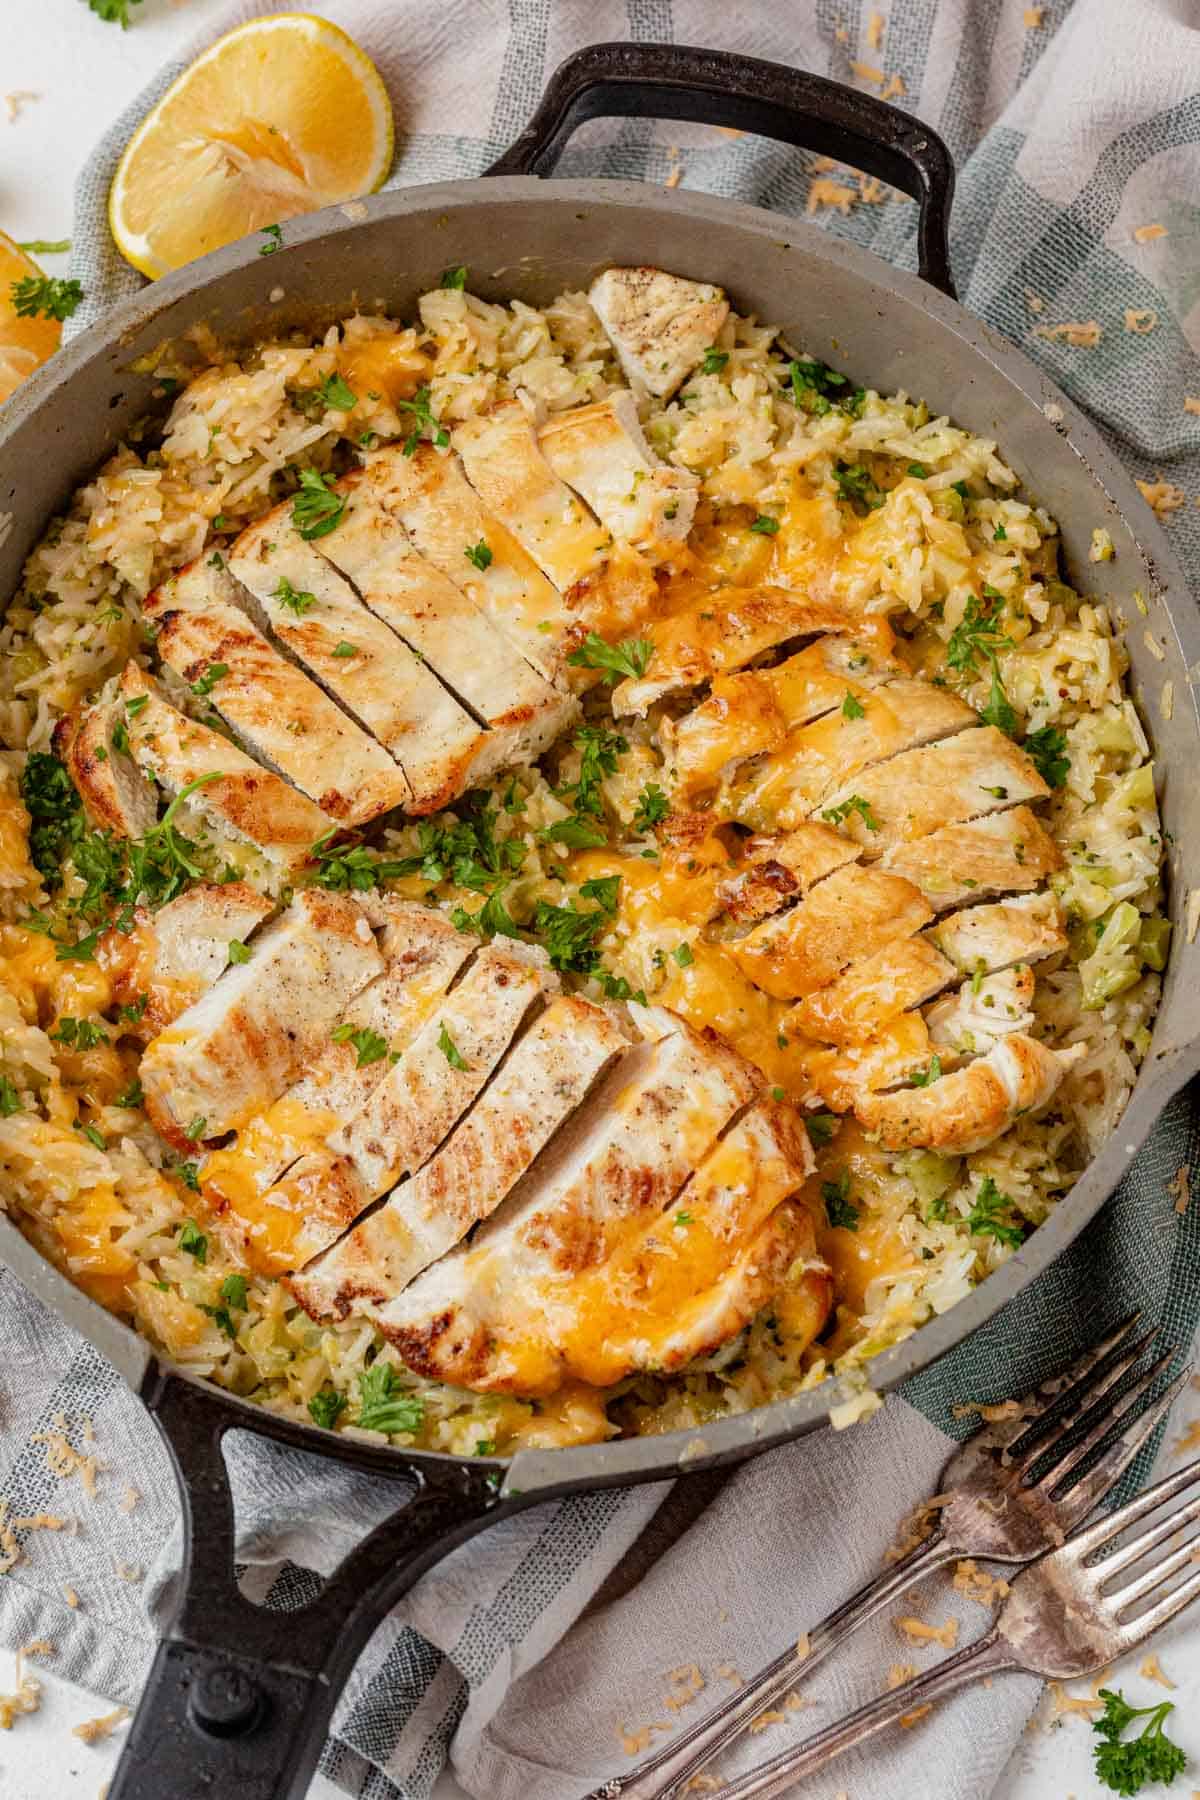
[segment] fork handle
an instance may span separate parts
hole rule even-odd
[[[673,1800],[699,1769],[749,1727],[751,1720],[803,1680],[857,1628],[938,1567],[955,1559],[958,1553],[940,1531],[920,1544],[891,1568],[874,1577],[810,1632],[805,1657],[799,1657],[795,1645],[788,1648],[683,1734],[628,1773],[612,1777],[586,1800]]]
[[[1022,1669],[994,1625],[985,1637],[966,1647],[924,1674],[867,1703],[848,1716],[720,1789],[720,1800],[775,1800],[793,1792],[794,1784],[815,1773],[838,1756],[921,1707],[929,1705],[989,1674]]]

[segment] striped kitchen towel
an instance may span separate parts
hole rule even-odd
[[[874,1570],[904,1510],[928,1493],[955,1432],[954,1401],[994,1400],[1018,1391],[1136,1303],[1177,1342],[1191,1337],[1200,1300],[1200,1222],[1177,1210],[1166,1183],[1198,1154],[1192,1105],[1175,1102],[1116,1197],[1068,1253],[1000,1317],[864,1424],[775,1451],[731,1475],[547,1505],[482,1536],[430,1574],[376,1636],[343,1698],[322,1767],[327,1780],[365,1800],[427,1800],[446,1761],[475,1800],[574,1800],[636,1755],[737,1669],[749,1673]],[[392,89],[401,136],[393,183],[479,175],[521,131],[556,63],[587,42],[634,37],[742,50],[893,94],[945,136],[961,171],[953,238],[954,269],[965,304],[1031,353],[1096,418],[1163,514],[1189,567],[1200,570],[1200,417],[1187,400],[1200,394],[1200,15],[1184,0],[882,0],[873,8],[854,0],[587,0],[327,0],[309,7],[341,23],[375,59]],[[0,1585],[0,1631],[8,1643],[52,1638],[65,1673],[116,1700],[134,1701],[151,1649],[151,1612],[170,1581],[175,1492],[155,1432],[112,1370],[0,1270],[6,1354],[0,1369],[0,1488],[15,1515],[80,1511],[79,1533],[43,1531]],[[913,266],[913,205],[875,203],[795,149],[702,128],[626,120],[593,127],[562,159],[563,174],[670,181],[816,219],[900,265]],[[273,1606],[294,1607],[389,1504],[378,1485],[323,1463],[244,1439],[232,1449],[247,1592]],[[1016,1679],[950,1701],[908,1738],[854,1756],[806,1791],[887,1800],[899,1793],[971,1800],[990,1791],[1020,1734],[1036,1685]],[[121,146],[183,64],[165,70],[100,144],[78,184],[74,269],[88,291],[76,327],[139,285],[107,236],[105,196]],[[880,1623],[813,1683],[821,1712],[788,1717],[726,1761],[731,1771],[877,1688],[889,1662],[907,1653]],[[69,1501],[35,1437],[58,1413],[91,1419],[104,1462],[95,1502]],[[239,0],[205,36],[273,6]],[[960,1595],[930,1588],[928,1617],[956,1611]]]

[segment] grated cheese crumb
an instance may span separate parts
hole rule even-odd
[[[1025,288],[1025,297],[1027,308],[1032,314],[1041,314],[1045,308],[1045,300],[1031,289]]]
[[[1089,552],[1089,562],[1097,563],[1113,560],[1116,553],[1111,536],[1107,529],[1099,527],[1092,530]]]
[[[1161,475],[1154,483],[1136,480],[1136,485],[1144,498],[1158,517],[1163,520],[1183,506],[1187,500],[1183,490],[1176,485],[1162,479]]]
[[[1024,1408],[1021,1402],[1012,1399],[997,1403],[968,1402],[953,1406],[951,1410],[954,1418],[962,1418],[978,1412],[981,1419],[989,1423],[998,1423],[1020,1418],[1024,1416]]]
[[[722,1679],[728,1681],[731,1685],[738,1686],[742,1685],[742,1678],[736,1666],[729,1664],[722,1664],[717,1669],[716,1674]]]
[[[885,1566],[900,1561],[928,1537],[933,1529],[937,1511],[949,1503],[952,1495],[946,1494],[933,1496],[917,1505],[901,1522],[895,1543],[885,1552],[884,1560]]]
[[[903,1729],[910,1730],[923,1718],[929,1715],[932,1710],[932,1703],[927,1703],[900,1717],[898,1722]]]
[[[1111,1665],[1094,1676],[1091,1692],[1086,1696],[1074,1696],[1067,1693],[1061,1681],[1053,1680],[1049,1682],[1049,1692],[1053,1707],[1052,1719],[1078,1715],[1089,1719],[1098,1712],[1103,1712],[1105,1704],[1099,1697],[1100,1690],[1106,1685],[1111,1669]]]
[[[849,214],[858,197],[854,189],[823,177],[814,177],[810,183],[806,204],[806,214],[811,215],[823,208],[834,208],[844,216]]]
[[[769,1708],[752,1719],[747,1728],[749,1733],[756,1734],[775,1724],[785,1722],[786,1715],[782,1710]]]
[[[829,1423],[834,1430],[845,1429],[862,1419],[870,1416],[883,1405],[880,1396],[869,1387],[865,1387],[860,1391],[831,1409],[829,1415]]]
[[[129,1717],[129,1709],[123,1706],[119,1706],[108,1713],[82,1722],[73,1729],[73,1735],[86,1744],[92,1744],[106,1739],[112,1735],[113,1731]]]
[[[701,1772],[692,1777],[683,1792],[690,1793],[717,1794],[725,1784],[714,1777]]]
[[[25,1672],[23,1665],[23,1652],[18,1650],[15,1657],[16,1671],[16,1688],[12,1694],[0,1694],[0,1729],[11,1730],[17,1717],[30,1714],[38,1710],[41,1704],[42,1684],[37,1678]]]
[[[744,129],[722,126],[717,126],[713,128],[721,135],[732,140],[736,140],[742,138],[745,134]]]
[[[664,1698],[664,1704],[671,1712],[677,1712],[688,1706],[707,1685],[698,1665],[693,1663],[668,1671],[666,1679],[671,1683],[671,1690]]]
[[[21,1655],[38,1655],[51,1656],[55,1654],[56,1647],[50,1640],[38,1638],[31,1641],[21,1647]]]
[[[1174,1690],[1177,1684],[1170,1680],[1162,1669],[1159,1659],[1156,1654],[1151,1654],[1144,1659],[1139,1669],[1139,1674],[1145,1679],[1154,1681],[1170,1690]]]
[[[1060,341],[1077,348],[1096,348],[1102,336],[1102,326],[1094,319],[1087,321],[1069,321],[1053,326],[1036,326],[1033,334],[1052,341]]]
[[[893,1620],[895,1627],[915,1643],[936,1642],[949,1650],[955,1648],[958,1634],[958,1619],[949,1617],[943,1626],[936,1627],[910,1615]]]
[[[40,100],[41,95],[36,91],[16,89],[5,93],[3,99],[8,123],[12,124],[18,122],[25,107]]]
[[[1185,394],[1183,404],[1185,412],[1195,415],[1200,415],[1200,396],[1195,395]]]
[[[867,44],[870,49],[877,50],[882,46],[885,28],[885,21],[883,15],[877,11],[872,11],[869,16],[866,31]]]
[[[863,62],[852,60],[849,65],[852,74],[857,78],[877,86],[882,87],[887,79],[883,71]]]
[[[1139,612],[1143,617],[1148,616],[1148,606],[1141,590],[1136,588],[1133,593],[1133,598],[1136,606]]]
[[[887,1677],[887,1690],[892,1691],[901,1686],[908,1681],[914,1679],[918,1673],[916,1665],[911,1663],[893,1663],[889,1669]]]
[[[991,1608],[1000,1604],[1007,1596],[1010,1590],[1009,1584],[1001,1578],[992,1576],[979,1568],[973,1559],[966,1559],[957,1564],[952,1586],[968,1598],[985,1607]]]
[[[85,1456],[74,1448],[67,1435],[66,1422],[60,1413],[55,1419],[56,1431],[32,1433],[30,1442],[46,1444],[46,1461],[50,1472],[60,1479],[68,1479],[78,1474],[88,1498],[94,1498],[96,1493],[96,1477],[102,1466],[94,1454]],[[89,1436],[90,1423],[84,1423],[84,1437],[87,1444],[95,1440]]]
[[[1160,701],[1160,708],[1162,716],[1165,722],[1170,722],[1173,715],[1174,691],[1174,683],[1169,680],[1164,683]]]
[[[1190,1201],[1190,1171],[1188,1165],[1184,1164],[1177,1171],[1175,1175],[1167,1184],[1168,1190],[1175,1198],[1175,1212],[1181,1215],[1186,1212]]]
[[[811,1647],[809,1634],[805,1631],[798,1639],[796,1645],[796,1659],[802,1662],[808,1658]]]
[[[897,72],[888,76],[880,95],[881,100],[886,100],[904,96],[907,92],[904,80]],[[898,194],[898,198],[904,198]]]
[[[127,1483],[123,1491],[119,1504],[121,1510],[128,1513],[133,1511],[140,1502],[142,1496],[139,1490],[133,1485]]]
[[[1152,222],[1133,229],[1133,238],[1139,242],[1149,242],[1169,236],[1167,227],[1159,222]]]
[[[667,1723],[649,1723],[632,1731],[620,1724],[616,1727],[617,1735],[621,1741],[625,1754],[630,1757],[640,1755],[650,1748],[655,1734],[669,1735],[671,1728]]]
[[[113,1562],[115,1571],[120,1579],[135,1584],[142,1581],[144,1574],[143,1568],[138,1565],[124,1563],[114,1555]]]
[[[64,1586],[62,1592],[67,1605],[73,1610],[78,1609],[80,1603],[77,1591],[72,1587],[68,1586]]]
[[[1142,309],[1126,308],[1124,315],[1125,329],[1132,333],[1145,335],[1154,330],[1159,321],[1158,312],[1151,308]]]
[[[1044,6],[1025,7],[1023,14],[1023,24],[1026,29],[1037,29],[1042,26],[1045,10]]]
[[[1172,1455],[1179,1455],[1200,1448],[1200,1419],[1196,1419],[1186,1427],[1182,1435],[1172,1446]]]

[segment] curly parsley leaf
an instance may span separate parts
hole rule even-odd
[[[54,755],[35,751],[28,755],[20,780],[21,798],[31,818],[30,858],[49,886],[57,886],[61,879],[61,865],[83,829],[82,807],[65,765]]]
[[[1175,1704],[1166,1700],[1145,1708],[1131,1707],[1119,1691],[1100,1689],[1098,1697],[1105,1702],[1105,1711],[1099,1719],[1093,1721],[1092,1730],[1103,1740],[1092,1748],[1097,1778],[1118,1795],[1133,1797],[1149,1784],[1170,1782],[1187,1767],[1187,1757],[1183,1750],[1165,1735],[1164,1724]],[[1131,1722],[1143,1717],[1147,1721],[1137,1738],[1122,1741],[1122,1734]]]
[[[618,757],[628,751],[628,742],[622,735],[600,726],[581,726],[572,740],[581,753],[579,776],[577,782],[554,789],[559,798],[572,798],[575,813],[600,817],[604,813],[600,789],[603,778],[617,773]]]
[[[729,360],[729,354],[714,347],[707,350],[701,363],[699,373],[704,374],[713,374],[722,372]]]
[[[297,590],[287,578],[282,578],[273,593],[273,598],[286,610],[298,618],[302,617],[318,605],[316,596],[307,590]]]
[[[344,1024],[335,1028],[331,1034],[334,1043],[349,1043],[357,1053],[356,1067],[362,1068],[381,1060],[389,1053],[387,1039],[369,1028],[356,1028],[351,1024]]]
[[[1050,788],[1055,789],[1065,784],[1070,768],[1070,763],[1065,732],[1055,727],[1047,726],[1026,735],[1022,746],[1026,754],[1030,757],[1042,778]]]
[[[292,502],[292,521],[301,537],[309,541],[328,535],[340,524],[345,510],[346,501],[331,491],[332,477],[325,477],[310,466],[299,470],[300,487]]]
[[[68,319],[75,313],[83,298],[83,290],[79,280],[42,276],[28,276],[12,283],[10,287],[11,304],[17,317],[33,317],[40,316],[61,321]]]
[[[841,825],[853,814],[857,813],[862,819],[866,829],[876,834],[882,828],[869,803],[863,796],[851,795],[844,801],[824,810],[820,816],[834,825]]]
[[[502,899],[503,888],[497,888],[487,898],[480,909],[473,914],[458,906],[451,911],[451,920],[456,929],[463,931],[476,931],[486,938],[498,935],[514,938],[519,937],[519,930]]]
[[[858,1231],[860,1211],[850,1202],[851,1178],[848,1170],[843,1170],[835,1179],[823,1181],[821,1187],[821,1196],[824,1203],[829,1226]]]
[[[645,675],[654,653],[654,644],[648,639],[632,639],[613,645],[594,632],[589,632],[582,645],[570,653],[567,660],[573,666],[605,671],[604,680],[611,685],[621,678],[639,679]]]
[[[357,404],[357,396],[337,371],[321,380],[318,391],[321,400],[327,409],[345,412],[352,411]]]
[[[996,605],[993,597],[985,596],[983,600],[973,594],[968,597],[962,618],[951,634],[946,647],[947,666],[959,671],[969,672],[975,669],[980,659],[992,662],[999,651],[1012,648],[1014,642],[1003,630],[1000,623],[1004,605]]]
[[[466,548],[464,552],[465,557],[478,571],[483,572],[490,566],[493,560],[493,552],[484,539],[480,539],[477,543]]]
[[[308,1410],[315,1423],[322,1428],[332,1430],[348,1403],[346,1396],[331,1387],[326,1386],[319,1391],[308,1400]]]
[[[653,782],[643,787],[639,795],[632,823],[634,831],[640,834],[649,833],[670,814],[670,802],[661,787]]]
[[[987,1175],[983,1180],[975,1196],[971,1210],[965,1221],[968,1231],[975,1236],[991,1236],[1002,1245],[1016,1249],[1023,1241],[1024,1233],[1022,1226],[1012,1223],[1011,1216],[1015,1206],[1011,1197],[999,1190],[993,1178]]]
[[[468,272],[466,265],[459,265],[444,272],[441,279],[440,286],[444,289],[459,291],[465,290]]]
[[[853,693],[847,690],[842,704],[841,711],[843,718],[850,721],[860,719],[865,716],[865,709]]]
[[[798,408],[816,416],[827,415],[840,390],[848,385],[848,377],[816,359],[791,360],[788,366],[788,374],[794,403]]]
[[[469,1066],[454,1041],[446,1025],[443,1020],[440,1027],[439,1036],[437,1041],[438,1047],[451,1067],[461,1072],[467,1072]]]
[[[576,814],[558,821],[537,833],[542,841],[561,843],[575,849],[597,848],[608,844],[607,830],[593,819]]]
[[[392,1364],[378,1361],[359,1376],[360,1402],[358,1425],[363,1429],[392,1433],[401,1432],[412,1433],[419,1429],[424,1417],[424,1403],[419,1395],[401,1390]]]
[[[206,1235],[201,1232],[195,1220],[189,1218],[185,1220],[180,1228],[177,1239],[178,1248],[190,1255],[201,1265],[206,1264],[208,1251],[208,1240]]]
[[[0,1076],[0,1118],[10,1117],[23,1110],[17,1089],[12,1081],[6,1076]]]
[[[867,510],[878,509],[884,502],[886,496],[863,463],[848,464],[840,460],[835,466],[834,475],[839,499]]]
[[[280,223],[273,223],[261,228],[260,234],[266,241],[259,247],[259,255],[263,257],[273,254],[283,248],[282,229]]]
[[[395,404],[397,411],[411,414],[415,425],[401,447],[406,457],[413,455],[425,434],[437,448],[445,448],[449,443],[449,433],[439,422],[431,409],[431,389],[427,384],[418,388],[411,401],[397,400]]]
[[[598,963],[595,941],[607,923],[607,915],[602,908],[582,913],[573,906],[558,907],[540,900],[536,905],[532,929],[543,941],[553,968],[562,972],[593,973]]]

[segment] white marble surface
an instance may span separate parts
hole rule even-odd
[[[18,240],[69,236],[73,183],[95,140],[152,73],[223,7],[223,0],[147,0],[133,9],[136,23],[126,33],[97,19],[77,0],[40,0],[20,8],[20,30],[5,39],[3,89],[32,93],[9,124],[0,113],[0,227]],[[7,1800],[97,1800],[116,1760],[119,1738],[88,1747],[73,1735],[72,1727],[106,1709],[83,1691],[54,1676],[52,1658],[38,1671],[44,1684],[42,1708],[0,1736],[0,1794]],[[1091,1773],[1090,1733],[1079,1717],[1027,1732],[992,1800],[1060,1800],[1099,1792]],[[1200,1628],[1193,1624],[1164,1638],[1159,1649],[1167,1673],[1177,1684],[1177,1737],[1196,1759],[1195,1781],[1200,1782]],[[1136,1657],[1128,1668],[1119,1665],[1110,1679],[1134,1697],[1161,1698],[1163,1692],[1139,1677]],[[318,1780],[309,1800],[335,1800],[335,1790]],[[461,1800],[455,1783],[440,1785],[437,1800]],[[1191,1395],[1178,1411],[1187,1416],[1200,1412],[1200,1395]],[[9,1688],[9,1671],[0,1657],[0,1692]],[[51,272],[64,268],[66,260],[44,259]]]

